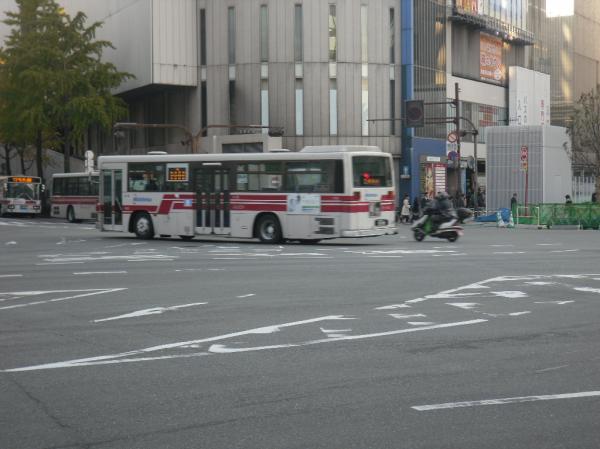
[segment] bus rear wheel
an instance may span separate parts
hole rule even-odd
[[[135,217],[133,226],[134,232],[137,238],[146,240],[148,239],[152,239],[154,235],[152,220],[147,213],[141,213]]]
[[[77,222],[76,221],[76,219],[73,207],[68,205],[66,217],[68,222],[73,223]]]
[[[264,243],[279,243],[282,239],[282,235],[281,226],[277,217],[271,214],[261,215],[258,220],[256,224],[256,234],[260,241]]]

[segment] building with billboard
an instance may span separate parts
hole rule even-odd
[[[58,0],[70,14],[82,9],[91,21],[104,21],[97,37],[111,41],[116,48],[106,50],[104,57],[122,70],[136,75],[114,92],[126,101],[130,110],[127,122],[182,125],[186,132],[179,128],[128,129],[117,134],[91,129],[86,142],[97,154],[154,150],[190,151],[189,135],[199,136],[200,151],[257,151],[279,146],[295,150],[307,145],[332,144],[375,144],[396,157],[401,192],[415,196],[426,189],[471,192],[475,184],[474,167],[478,166],[478,185],[485,185],[486,128],[492,126],[546,124],[565,125],[574,100],[600,83],[600,47],[588,43],[600,39],[600,6],[593,0],[330,0],[114,0],[107,2]],[[457,158],[458,143],[446,139],[455,126],[446,119],[456,115],[455,107],[447,103],[454,97],[456,84],[460,90],[459,112],[479,130],[476,161],[472,133],[461,138],[460,162]],[[402,128],[403,100],[424,99],[426,123],[423,128]],[[283,132],[280,140],[271,138],[265,128],[227,128],[232,125],[257,125]],[[16,8],[13,0],[0,0],[3,10]],[[441,179],[442,168],[446,168],[447,178]]]

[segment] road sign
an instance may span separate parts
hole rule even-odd
[[[424,127],[424,100],[405,100],[406,122],[406,127],[411,128]]]
[[[523,171],[527,171],[528,169],[528,148],[525,144],[521,147],[520,154],[520,170]]]
[[[448,142],[453,143],[457,142],[458,138],[458,133],[457,135],[456,131],[453,131],[449,133],[447,137]]]

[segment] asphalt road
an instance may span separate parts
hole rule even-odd
[[[407,226],[400,227],[400,235],[362,240],[336,240],[315,245],[262,245],[255,242],[204,239],[187,242],[176,239],[141,241],[127,234],[99,233],[91,223],[70,224],[55,220],[0,218],[0,449],[326,448],[437,448],[478,449],[557,448],[598,449],[600,442],[600,232],[467,227],[465,237],[453,244],[439,240],[413,241]]]

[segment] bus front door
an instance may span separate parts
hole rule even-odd
[[[196,225],[196,234],[210,234],[225,235],[230,233],[230,203],[229,180],[229,173],[228,169],[221,167],[219,163],[204,163],[202,167],[197,168],[194,172],[195,185],[197,200]]]
[[[100,194],[102,201],[102,222],[102,230],[123,231],[122,197],[123,185],[123,169],[107,169],[101,171],[101,189]]]

